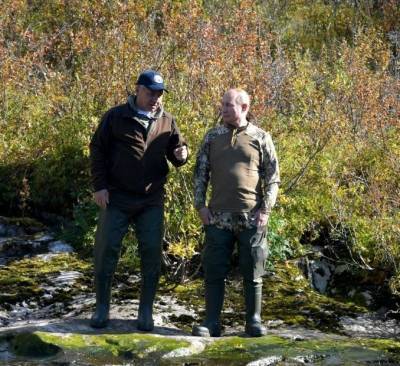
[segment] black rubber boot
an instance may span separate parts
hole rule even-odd
[[[249,281],[244,281],[244,290],[246,310],[246,318],[245,333],[252,337],[258,337],[266,335],[266,328],[262,325],[261,320],[262,294],[262,283],[251,282]]]
[[[143,331],[152,331],[154,328],[154,323],[152,315],[153,313],[153,305],[158,284],[159,276],[157,275],[146,275],[142,277],[141,289],[139,306],[137,324],[137,329]]]
[[[96,237],[94,251],[94,270],[96,298],[96,308],[89,324],[95,328],[104,328],[108,324],[111,295],[111,287],[114,274],[117,265],[122,239],[127,230],[128,224],[128,215],[113,207],[107,207],[107,209],[100,211],[99,219],[96,232]]]
[[[208,337],[220,337],[221,333],[221,329],[220,316],[222,309],[224,298],[224,282],[218,284],[205,284],[205,294],[206,316],[205,320],[199,325],[193,326],[192,333],[193,336]]]
[[[95,278],[96,300],[96,307],[95,311],[92,316],[90,322],[91,327],[96,328],[103,328],[107,326],[109,319],[109,314],[111,294],[111,286],[112,278]]]

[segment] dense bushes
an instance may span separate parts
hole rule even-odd
[[[149,67],[158,68],[165,76],[171,91],[166,97],[166,108],[175,115],[191,149],[191,161],[178,172],[172,171],[168,186],[166,242],[172,255],[188,259],[199,249],[200,226],[192,205],[192,171],[195,153],[205,131],[216,123],[219,100],[227,87],[238,86],[247,89],[253,98],[252,111],[261,126],[272,133],[280,158],[283,182],[279,202],[271,220],[270,235],[275,258],[282,259],[301,250],[299,239],[316,223],[330,221],[338,228],[348,228],[347,238],[371,266],[387,266],[399,274],[400,245],[399,214],[400,173],[399,120],[399,32],[400,6],[397,0],[367,2],[298,0],[289,2],[263,1],[152,1],[148,2],[88,1],[38,1],[6,0],[0,18],[1,89],[0,128],[0,206],[2,214],[21,213],[43,210],[75,217],[74,239],[79,238],[82,247],[90,246],[94,212],[89,203],[88,143],[102,113],[113,105],[124,101],[139,71]],[[400,291],[398,276],[392,279],[393,292]]]

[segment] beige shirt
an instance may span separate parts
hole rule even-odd
[[[209,154],[212,194],[209,206],[213,211],[247,212],[255,207],[261,205],[262,197],[261,181],[259,172],[260,162],[260,151],[258,141],[250,135],[246,133],[246,128],[228,129],[227,133],[216,136],[210,145]]]

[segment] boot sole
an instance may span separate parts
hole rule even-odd
[[[210,330],[206,328],[208,330],[199,329],[199,327],[195,327],[192,331],[192,335],[194,336],[203,337],[219,337],[221,336],[221,332],[219,331],[210,331]]]
[[[246,327],[245,329],[245,333],[251,337],[261,337],[266,335],[267,334],[266,329],[255,329],[250,327]]]

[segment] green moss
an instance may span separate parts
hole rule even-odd
[[[291,346],[291,342],[276,336],[268,336],[256,339],[250,339],[235,337],[219,340],[206,347],[203,353],[199,355],[201,358],[214,359],[219,359],[248,362],[255,359],[280,354],[285,354],[288,347]]]
[[[1,219],[10,225],[16,225],[21,227],[28,232],[36,232],[42,230],[46,228],[43,224],[32,218],[26,217],[1,217]]]
[[[266,336],[256,339],[233,337],[219,340],[211,344],[200,354],[196,357],[199,359],[222,360],[221,364],[240,365],[253,360],[275,356],[280,356],[285,360],[289,360],[298,357],[306,357],[311,360],[315,360],[315,364],[319,364],[317,360],[333,357],[342,364],[353,364],[356,362],[368,362],[372,360],[394,360],[393,355],[389,354],[386,346],[380,348],[374,346],[375,342],[354,340],[343,338],[338,339],[336,338],[320,340],[296,341],[286,339],[276,336]]]
[[[275,356],[287,361],[301,357],[316,365],[324,364],[326,360],[333,359],[343,365],[366,364],[383,361],[400,362],[400,342],[392,340],[370,339],[353,339],[345,337],[324,336],[318,339],[297,341],[273,335],[257,338],[231,337],[216,339],[206,347],[204,351],[199,354],[179,359],[179,364],[186,364],[197,363],[209,365],[243,365],[254,360]],[[56,355],[60,350],[71,359],[78,359],[83,362],[90,360],[90,364],[104,364],[105,360],[111,364],[124,362],[124,360],[160,360],[162,356],[176,349],[189,347],[190,343],[183,340],[178,340],[170,337],[140,334],[105,334],[101,335],[67,334],[37,332],[12,335],[8,337],[14,353],[19,356],[30,358],[47,357]],[[164,364],[170,364],[165,360]]]
[[[388,339],[362,339],[358,340],[359,344],[373,349],[378,350],[384,351],[390,353],[395,359],[400,361],[400,340]]]
[[[313,290],[298,268],[294,263],[286,262],[276,265],[274,274],[266,278],[264,282],[263,311],[263,318],[267,320],[282,319],[286,324],[293,325],[299,325],[326,330],[337,330],[339,317],[345,315],[353,315],[357,313],[365,312],[367,309],[350,302],[343,301],[323,295]]]
[[[178,302],[183,305],[190,305],[196,308],[203,307],[204,305],[204,290],[203,281],[200,279],[193,280],[189,283],[174,285],[169,284],[163,277],[160,282],[160,292],[167,294],[172,294],[176,297]]]
[[[97,350],[101,350],[106,353],[109,353],[115,356],[126,358],[144,358],[150,356],[160,356],[178,348],[189,347],[190,343],[166,337],[162,337],[150,335],[136,334],[108,335],[63,335],[38,332],[37,334],[43,341],[54,344],[65,349],[79,350],[81,352],[92,353]]]
[[[350,316],[367,311],[367,309],[351,302],[337,298],[328,297],[317,292],[311,288],[308,282],[304,277],[295,262],[276,263],[274,274],[264,278],[263,297],[263,307],[262,316],[264,321],[273,320],[281,320],[288,325],[295,325],[331,331],[340,331],[338,321],[341,316]],[[243,294],[242,281],[238,276],[227,281],[222,319],[223,325],[235,325],[244,323],[244,314],[245,308]],[[169,290],[165,283],[160,286],[162,291],[168,293],[172,291],[180,303],[193,306],[201,319],[204,314],[204,285],[200,278],[187,284],[178,285]],[[181,327],[177,318],[176,324]]]
[[[10,263],[6,266],[0,268],[0,304],[8,303],[14,304],[20,301],[25,301],[34,299],[38,300],[43,293],[41,285],[47,283],[49,275],[57,275],[62,271],[79,271],[85,275],[78,280],[75,288],[66,290],[61,287],[55,296],[60,295],[64,300],[66,292],[72,295],[74,291],[80,291],[80,285],[91,281],[90,274],[91,265],[80,259],[74,254],[60,254],[46,261],[37,257],[19,260]]]
[[[27,333],[21,333],[12,338],[11,342],[12,350],[17,356],[30,357],[40,358],[52,356],[56,355],[60,351],[59,347],[55,345],[42,340],[37,334]]]

